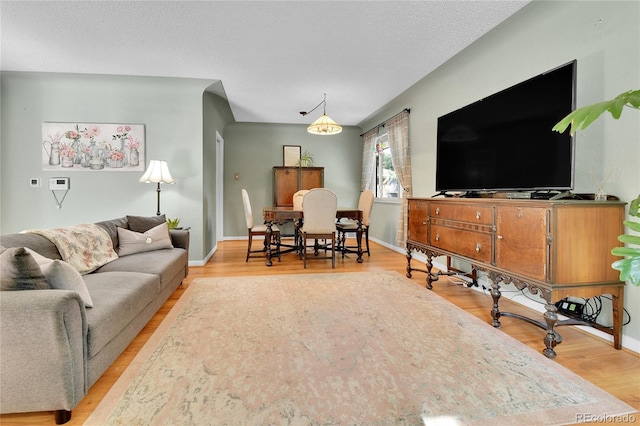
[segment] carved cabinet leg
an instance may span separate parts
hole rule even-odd
[[[562,338],[558,333],[554,331],[554,327],[558,320],[557,313],[558,312],[557,308],[553,303],[547,302],[545,306],[546,311],[543,316],[545,320],[547,327],[547,332],[544,339],[544,343],[546,347],[543,351],[543,354],[549,358],[555,358],[557,354],[554,349],[556,345],[562,342]]]
[[[501,327],[501,323],[500,323],[499,319],[501,315],[499,308],[499,300],[501,296],[500,287],[499,281],[494,278],[492,280],[491,289],[490,293],[493,300],[493,307],[491,312],[492,320],[492,325],[497,328]]]
[[[433,255],[432,253],[427,253],[426,259],[427,277],[427,288],[431,290],[433,288],[432,284],[433,282],[438,280],[438,276],[437,275],[432,273],[433,263],[432,261]]]
[[[412,258],[411,249],[407,248],[406,253],[407,263],[406,272],[406,276],[407,278],[411,278],[412,276],[412,272],[411,274],[412,269],[411,266],[411,262]]]

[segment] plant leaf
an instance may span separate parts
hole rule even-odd
[[[584,130],[593,122],[603,114],[603,113],[611,108],[611,103],[614,101],[607,101],[594,104],[590,106],[584,107],[588,113],[582,123],[577,123],[576,128]]]
[[[623,224],[630,228],[632,230],[638,232],[640,232],[640,222],[626,220],[622,222],[624,223]]]
[[[629,244],[640,245],[640,236],[631,235],[627,234],[623,234],[618,237],[618,240],[624,243]]]
[[[611,264],[612,268],[620,271],[620,281],[628,281],[635,286],[640,286],[640,257],[636,257],[634,258],[624,259],[616,261]]]
[[[570,131],[572,135],[579,129],[584,130],[606,111],[609,111],[614,119],[619,119],[625,105],[636,109],[640,109],[640,90],[632,90],[622,93],[610,100],[596,103],[579,108],[569,114],[556,124],[552,129],[561,133],[565,131],[568,126],[571,125]]]
[[[611,250],[612,254],[616,256],[627,257],[640,257],[640,248],[626,247],[616,247]]]
[[[635,216],[640,218],[640,195],[635,199],[630,202],[629,212],[630,216]]]

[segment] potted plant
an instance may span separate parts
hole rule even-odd
[[[167,218],[167,224],[169,229],[181,229],[178,227],[180,220],[179,218],[172,219],[170,218]]]
[[[312,155],[309,151],[305,150],[302,154],[300,158],[300,159],[296,165],[300,167],[309,167],[313,166],[313,157]]]
[[[586,128],[606,111],[610,112],[614,119],[619,119],[624,106],[640,110],[640,90],[631,90],[621,94],[610,100],[588,105],[575,110],[564,118],[554,126],[553,130],[562,133],[571,125],[570,133],[574,134],[576,130],[582,130]],[[612,264],[613,268],[620,271],[620,281],[630,281],[634,286],[640,286],[640,235],[623,234],[617,238],[627,246],[623,247],[614,247],[611,254],[624,258],[616,261]],[[640,195],[629,203],[629,220],[622,221],[630,230],[640,233]]]

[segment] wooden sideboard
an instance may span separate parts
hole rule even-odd
[[[293,207],[293,194],[299,190],[301,190],[324,187],[324,167],[273,167],[273,207]]]
[[[620,349],[623,318],[624,283],[619,280],[618,272],[610,267],[611,263],[619,258],[610,254],[611,248],[622,245],[616,238],[623,233],[624,203],[611,201],[545,200],[521,200],[486,198],[410,198],[408,202],[407,277],[411,278],[413,270],[427,273],[427,288],[442,275],[451,275],[451,272],[433,271],[432,257],[445,256],[463,259],[471,264],[474,270],[486,272],[491,284],[493,307],[491,312],[493,327],[500,327],[500,316],[510,316],[520,318],[546,329],[544,355],[555,358],[554,347],[563,340],[553,328],[560,325],[595,325],[578,319],[558,320],[556,302],[570,296],[586,298],[607,294],[612,295],[613,317],[613,328],[595,326],[613,336],[615,348]],[[499,310],[500,283],[515,285],[520,290],[527,288],[533,294],[540,294],[545,301],[544,322]],[[410,266],[414,250],[426,254],[426,270]]]

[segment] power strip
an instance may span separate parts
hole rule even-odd
[[[569,300],[566,298],[561,300],[556,303],[556,307],[558,308],[559,312],[571,316],[576,316],[581,317],[583,313],[584,309],[584,304],[579,302]]]

